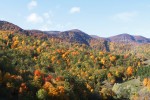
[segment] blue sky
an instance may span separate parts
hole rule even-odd
[[[103,37],[107,37],[123,33],[128,33],[134,35],[141,35],[150,38],[150,0],[1,0],[0,7],[0,20],[5,20],[13,23],[25,29],[30,29],[51,30],[57,30],[61,31],[73,29],[79,29],[89,34],[94,34]]]

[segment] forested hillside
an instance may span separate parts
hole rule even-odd
[[[128,52],[124,54],[114,54],[110,52],[103,51],[99,49],[95,50],[88,46],[84,44],[74,43],[70,43],[62,40],[58,38],[45,38],[43,39],[36,37],[29,36],[25,34],[13,33],[10,31],[0,31],[0,88],[0,92],[1,90],[0,97],[2,99],[26,99],[30,100],[37,99],[60,99],[64,100],[69,99],[80,99],[84,100],[88,99],[92,100],[107,99],[124,99],[131,98],[129,99],[141,98],[141,96],[146,98],[150,96],[149,92],[150,84],[149,74],[150,66],[146,65],[145,61],[148,59],[143,56],[144,53],[149,52],[145,45],[145,51],[141,52],[140,47],[138,52],[141,54],[138,58],[136,53]],[[130,86],[125,82],[132,82],[132,80],[138,81],[137,84],[132,84],[135,86]],[[123,92],[119,89],[124,88]],[[126,83],[127,85],[121,85]]]

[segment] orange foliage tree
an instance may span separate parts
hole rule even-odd
[[[127,69],[127,75],[130,76],[133,74],[133,69],[130,65]]]

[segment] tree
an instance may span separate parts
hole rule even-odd
[[[127,69],[127,75],[130,76],[133,74],[133,69],[130,65]]]

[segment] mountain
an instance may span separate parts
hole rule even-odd
[[[136,42],[141,43],[150,43],[150,39],[146,38],[142,36],[134,36],[134,37],[136,41]]]
[[[125,33],[123,34],[121,34],[107,38],[109,41],[113,42],[126,43],[150,43],[150,39],[146,38],[142,36],[135,36]]]
[[[83,43],[87,45],[89,45],[89,40],[93,38],[92,37],[85,33],[77,29],[73,29],[73,30],[64,31],[57,34],[59,35],[56,35],[60,38],[67,40],[70,42],[76,42],[82,44]]]
[[[98,39],[106,39],[104,37],[100,37],[96,35],[89,35],[93,38]]]
[[[101,38],[99,36],[95,35],[89,35],[93,38],[97,38],[95,39]]]
[[[44,31],[44,33],[52,35],[56,35],[60,33],[60,31]]]
[[[120,34],[115,36],[109,37],[108,40],[110,40],[112,42],[124,42],[125,43],[134,42],[135,40],[133,36],[125,33],[124,34]]]
[[[96,45],[91,46],[97,48],[95,47],[99,45],[99,44],[103,44],[104,42],[104,44],[108,42],[131,43],[150,43],[150,39],[142,36],[134,36],[126,33],[122,34],[121,34],[107,38],[100,37],[95,35],[89,35],[86,33],[80,30],[76,29],[69,30],[65,31],[49,31],[33,30],[25,30],[14,24],[6,21],[0,21],[0,31],[7,31],[11,32],[10,31],[14,33],[19,33],[28,35],[36,37],[43,39],[48,38],[61,38],[59,39],[64,40],[72,43],[73,42],[81,44],[85,44],[89,46],[90,46],[94,43]]]
[[[0,30],[3,31],[9,31],[18,32],[22,32],[24,30],[18,26],[6,21],[0,21]]]

